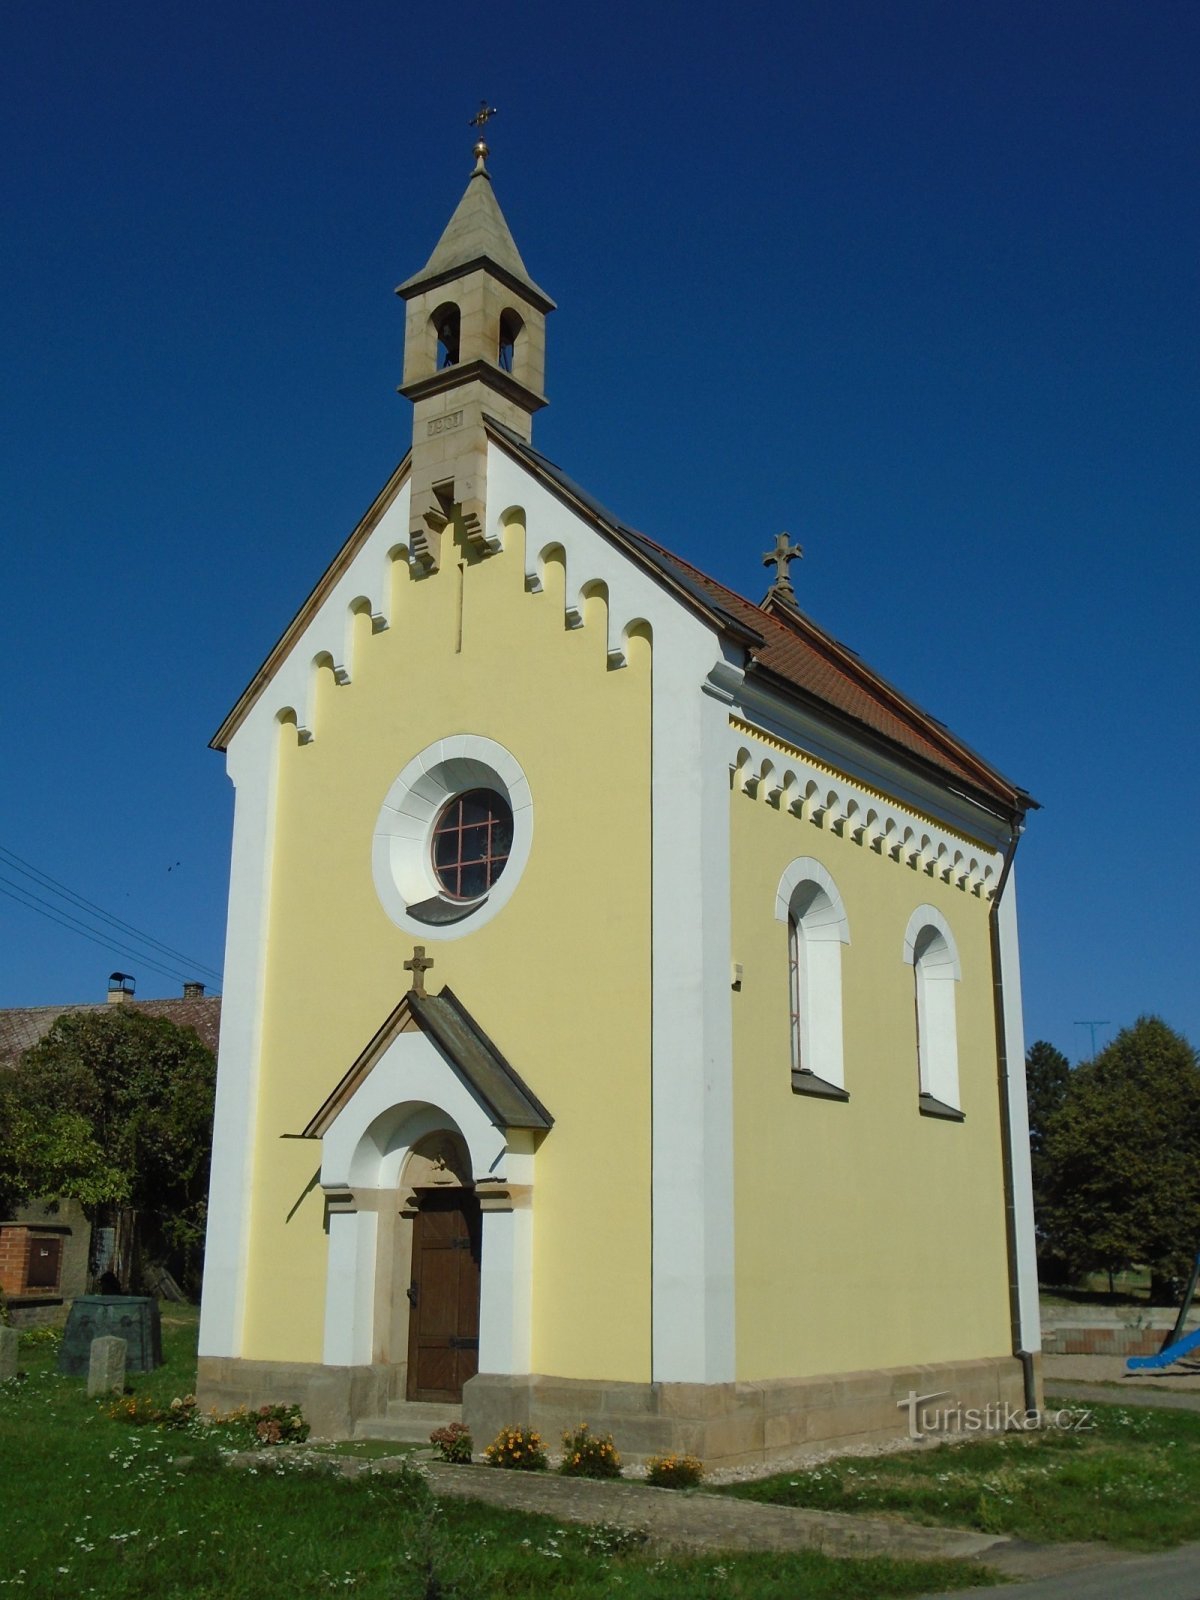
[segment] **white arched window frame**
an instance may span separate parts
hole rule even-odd
[[[777,891],[775,917],[787,925],[788,941],[792,1087],[797,1092],[846,1100],[843,1045],[841,968],[841,946],[850,942],[848,921],[840,893],[825,866],[811,858],[797,858],[783,871]]]
[[[960,1099],[956,1011],[956,986],[961,979],[961,968],[954,936],[944,916],[934,906],[921,905],[911,914],[905,934],[903,958],[913,969],[915,1021],[919,1087],[919,1108],[924,1114],[963,1121]]]

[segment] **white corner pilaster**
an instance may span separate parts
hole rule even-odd
[[[241,1356],[251,1209],[251,1200],[276,804],[279,728],[273,718],[258,716],[240,730],[228,750],[227,769],[235,788],[234,821],[204,1277],[198,1352],[203,1356]]]
[[[1025,1064],[1025,1051],[1016,896],[1016,870],[1011,871],[998,910],[1001,962],[1004,991],[1004,1020],[1008,1073],[1009,1127],[1017,1250],[1022,1348],[1033,1353],[1041,1349],[1041,1336]]]
[[[721,1383],[735,1379],[732,1050],[732,1020],[729,989],[730,921],[729,802],[725,753],[727,706],[701,689],[713,664],[714,639],[693,628],[673,639],[656,638],[653,671],[653,1183],[652,1379],[659,1382]]]

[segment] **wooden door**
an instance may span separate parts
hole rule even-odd
[[[420,1206],[414,1221],[408,1357],[407,1399],[459,1403],[464,1383],[477,1372],[480,1288],[481,1214],[475,1194],[461,1189],[419,1190]]]
[[[35,1236],[31,1239],[26,1281],[26,1287],[30,1289],[47,1289],[57,1291],[60,1279],[62,1241],[60,1237]]]

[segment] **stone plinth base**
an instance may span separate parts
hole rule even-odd
[[[554,1451],[563,1432],[586,1420],[594,1431],[611,1432],[622,1456],[633,1463],[667,1451],[694,1453],[710,1467],[767,1464],[811,1447],[853,1445],[907,1436],[909,1424],[908,1395],[938,1395],[937,1410],[1024,1407],[1022,1368],[1013,1357],[1003,1357],[825,1376],[724,1384],[644,1384],[531,1376],[479,1375],[466,1383],[462,1415],[480,1450],[506,1425],[525,1424],[535,1427]],[[201,1357],[196,1392],[202,1407],[222,1410],[272,1403],[299,1403],[317,1438],[350,1438],[358,1421],[382,1416],[397,1393],[403,1369],[385,1366],[341,1367]]]
[[[201,1356],[198,1362],[196,1397],[202,1409],[226,1412],[241,1406],[256,1407],[266,1404],[299,1404],[316,1439],[345,1439],[351,1437],[357,1420],[384,1415],[394,1391],[397,1369],[382,1365],[336,1367],[315,1363],[293,1363]]]
[[[1024,1410],[1023,1377],[1018,1360],[1008,1357],[815,1377],[728,1384],[642,1384],[563,1379],[537,1375],[522,1377],[478,1375],[464,1387],[463,1416],[480,1448],[507,1424],[526,1423],[536,1428],[553,1451],[562,1433],[586,1419],[594,1431],[611,1432],[622,1456],[633,1462],[669,1451],[692,1453],[711,1467],[766,1464],[810,1447],[878,1442],[908,1435],[909,1408],[904,1404],[910,1393],[943,1396],[933,1403],[941,1410],[1012,1406]]]

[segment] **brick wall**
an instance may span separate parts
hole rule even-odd
[[[15,1224],[0,1224],[0,1290],[9,1295],[19,1295],[25,1290],[30,1246],[30,1234],[27,1226]]]
[[[1164,1320],[1158,1326],[1101,1325],[1072,1325],[1044,1326],[1042,1332],[1042,1351],[1048,1355],[1099,1355],[1123,1357],[1153,1355],[1159,1352],[1172,1326],[1172,1320]],[[1190,1333],[1196,1330],[1195,1318],[1190,1318],[1186,1330]]]

